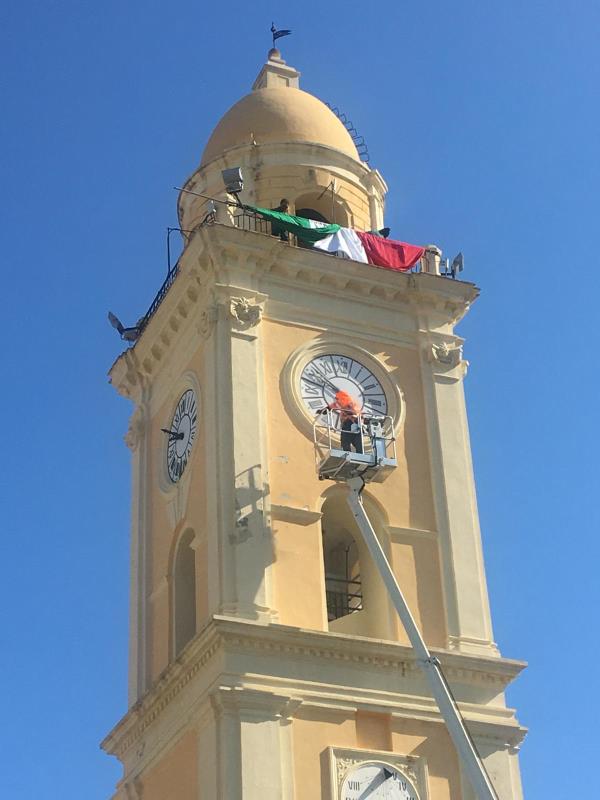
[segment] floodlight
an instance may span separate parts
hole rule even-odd
[[[108,319],[112,327],[116,329],[121,335],[124,331],[124,327],[116,315],[115,316],[110,310],[108,313]]]
[[[108,314],[108,319],[112,327],[116,329],[124,341],[131,342],[135,342],[139,337],[141,332],[140,329],[140,322],[136,326],[126,327],[124,326],[116,315],[109,311]]]
[[[222,177],[227,193],[232,194],[237,194],[243,190],[243,178],[241,168],[229,168],[222,171]]]

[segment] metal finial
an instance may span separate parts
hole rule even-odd
[[[291,35],[292,31],[287,29],[277,30],[273,22],[272,21],[271,32],[272,34],[273,48],[275,48],[275,43],[277,39],[286,36]]]

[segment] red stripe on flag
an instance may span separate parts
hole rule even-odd
[[[395,270],[406,271],[415,265],[425,252],[425,248],[393,240],[386,239],[366,232],[356,231],[363,245],[370,264]]]

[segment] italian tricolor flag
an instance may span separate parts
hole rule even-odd
[[[425,248],[384,238],[375,234],[363,232],[333,224],[324,223],[259,207],[244,206],[248,209],[275,223],[277,230],[283,230],[293,234],[300,240],[317,248],[331,253],[342,252],[352,260],[390,269],[404,271],[414,266],[424,253]]]

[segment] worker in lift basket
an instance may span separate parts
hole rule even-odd
[[[335,400],[323,409],[320,413],[330,410],[338,413],[341,425],[341,445],[343,450],[350,452],[353,446],[356,453],[363,454],[362,439],[360,428],[360,404],[346,392],[339,390],[335,396]]]

